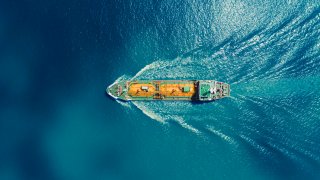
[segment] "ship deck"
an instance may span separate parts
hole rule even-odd
[[[188,100],[192,99],[196,93],[196,86],[194,81],[151,81],[153,82],[147,81],[146,82],[142,81],[140,82],[138,81],[134,82],[130,82],[128,86],[128,96],[129,96],[133,99],[137,100],[152,99],[173,100],[173,99]],[[147,90],[142,90],[141,87],[146,87]]]
[[[108,87],[106,91],[111,96],[116,99],[125,101],[130,100],[181,100],[204,101],[210,101],[230,96],[230,85],[220,82],[213,80],[136,80],[132,81],[120,81],[113,84]]]

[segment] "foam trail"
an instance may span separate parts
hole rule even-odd
[[[235,145],[237,144],[235,140],[229,136],[228,136],[220,131],[215,129],[214,127],[207,126],[207,130],[208,130],[214,134],[230,144]]]
[[[134,101],[133,104],[138,108],[146,115],[152,119],[162,123],[167,123],[171,121],[173,121],[177,123],[182,127],[192,132],[197,134],[201,134],[201,132],[196,128],[189,124],[180,116],[178,116],[176,111],[169,110],[173,105],[174,107],[174,103],[170,102],[150,102]]]
[[[279,164],[279,168],[288,165],[279,161],[279,157],[291,164],[298,164],[300,169],[307,169],[308,164],[304,167],[299,165],[308,162],[311,168],[313,163],[318,165],[320,157],[319,145],[320,109],[320,57],[319,49],[320,41],[320,11],[318,4],[297,15],[289,16],[285,14],[280,15],[261,26],[254,26],[256,22],[255,15],[260,15],[264,19],[263,13],[252,12],[252,20],[245,28],[254,28],[249,30],[241,29],[237,32],[233,31],[240,28],[242,23],[248,23],[248,18],[241,19],[240,15],[230,23],[229,19],[235,18],[228,13],[234,9],[222,8],[215,9],[218,14],[213,19],[216,25],[225,23],[229,24],[213,34],[221,40],[206,44],[176,58],[171,60],[157,60],[147,65],[129,79],[133,80],[140,79],[213,79],[231,84],[231,97],[214,102],[206,103],[198,103],[175,101],[138,102],[132,103],[147,116],[161,123],[177,123],[189,132],[202,135],[217,136],[233,148],[237,146],[237,150],[243,148],[240,155],[248,156],[252,153],[272,164]],[[280,9],[279,13],[295,12],[295,7],[285,12]],[[259,11],[258,8],[249,7],[248,12]],[[212,138],[211,141],[217,141],[217,138]],[[222,7],[230,7],[228,3]],[[231,17],[225,19],[219,17]]]
[[[165,123],[165,119],[153,111],[149,108],[148,107],[147,105],[142,102],[138,102],[136,101],[132,103],[138,108],[146,115],[152,119],[153,119],[159,122],[164,123]]]
[[[191,125],[187,124],[183,118],[178,116],[173,116],[175,117],[172,117],[175,121],[179,123],[182,127],[189,130],[194,133],[198,134],[202,133],[200,131]]]
[[[320,17],[316,10],[311,10],[311,14],[315,12],[315,16],[309,19],[302,15],[286,19],[286,22],[252,32],[242,39],[226,38],[221,44],[210,44],[196,49],[172,60],[157,60],[147,65],[134,75],[130,80],[141,79],[213,79],[231,84],[231,97],[215,102],[200,104],[188,102],[169,101],[155,102],[132,102],[136,107],[149,117],[161,123],[177,123],[182,127],[195,134],[205,134],[200,130],[208,131],[232,145],[240,145],[242,141],[255,151],[267,157],[273,154],[272,148],[287,156],[291,161],[300,161],[295,150],[314,160],[319,161],[317,140],[319,128],[319,113],[320,106],[318,102],[320,89],[320,72],[318,67],[320,63],[319,54],[319,30],[320,23],[317,23]],[[296,142],[296,146],[292,147],[290,142]],[[309,39],[316,39],[309,43]],[[306,143],[304,139],[311,139]],[[300,136],[291,135],[300,133]],[[271,140],[271,144],[265,143]],[[304,127],[299,129],[295,127]]]
[[[249,96],[264,97],[272,97],[286,95],[286,96],[299,94],[299,96],[302,96],[307,95],[315,91],[319,91],[320,89],[320,76],[315,77],[293,78],[285,78],[278,80],[263,80],[245,83],[238,85],[233,86],[233,90],[232,92],[237,95],[244,96],[251,95]]]

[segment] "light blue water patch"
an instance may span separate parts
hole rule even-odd
[[[320,0],[281,0],[273,1],[251,0],[178,0],[156,1],[144,0],[54,1],[50,0],[34,1],[19,1],[1,0],[0,7],[0,96],[0,179],[69,180],[108,179],[150,179],[154,180],[173,179],[256,179],[260,180],[305,179],[320,179],[320,34]],[[207,103],[168,101],[117,102],[105,94],[104,89],[115,81],[139,79],[213,79],[231,84],[231,97]]]
[[[319,9],[304,3],[292,2],[300,5],[285,13],[293,13],[301,7],[308,9],[303,14],[291,15],[286,14],[286,19],[279,13],[279,19],[264,22],[266,26],[260,29],[253,25],[255,20],[262,20],[269,17],[264,14],[260,17],[255,8],[247,6],[248,3],[237,1],[238,5],[233,5],[238,8],[244,8],[236,14],[232,14],[233,9],[218,8],[231,17],[241,18],[241,12],[245,14],[252,13],[252,19],[242,32],[247,32],[251,29],[258,29],[248,34],[235,37],[227,29],[237,28],[237,23],[243,25],[242,19],[219,19],[220,25],[223,20],[227,23],[220,28],[227,28],[219,31],[227,33],[223,35],[226,39],[221,43],[217,44],[209,43],[182,55],[172,60],[158,60],[147,65],[131,78],[127,77],[128,80],[141,79],[212,79],[222,81],[231,84],[231,97],[210,103],[199,103],[172,101],[142,102],[131,102],[147,116],[169,127],[178,125],[189,132],[194,134],[200,139],[213,139],[217,138],[228,145],[236,153],[231,156],[237,157],[240,162],[247,162],[246,157],[254,157],[263,160],[265,167],[274,166],[271,172],[276,173],[278,177],[284,176],[293,169],[300,169],[299,173],[293,173],[299,177],[307,175],[311,178],[319,176],[320,152],[319,140],[320,106],[320,74],[318,66],[320,65],[319,50],[320,20]]]

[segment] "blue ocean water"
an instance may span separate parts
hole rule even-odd
[[[78,180],[97,179],[101,180],[138,179],[320,179],[320,0],[281,0],[277,1],[239,0],[194,1],[116,0],[79,1],[45,0],[41,1],[27,0],[16,1],[2,0],[0,7],[0,180],[41,179],[74,179]],[[104,91],[112,82],[128,79],[214,79],[231,84],[231,97],[208,103],[200,103],[171,101],[165,102],[118,102],[107,96]]]

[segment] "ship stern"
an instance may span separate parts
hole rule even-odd
[[[198,86],[198,99],[201,101],[210,101],[219,99],[230,96],[230,85],[226,83],[213,80],[199,80]]]

